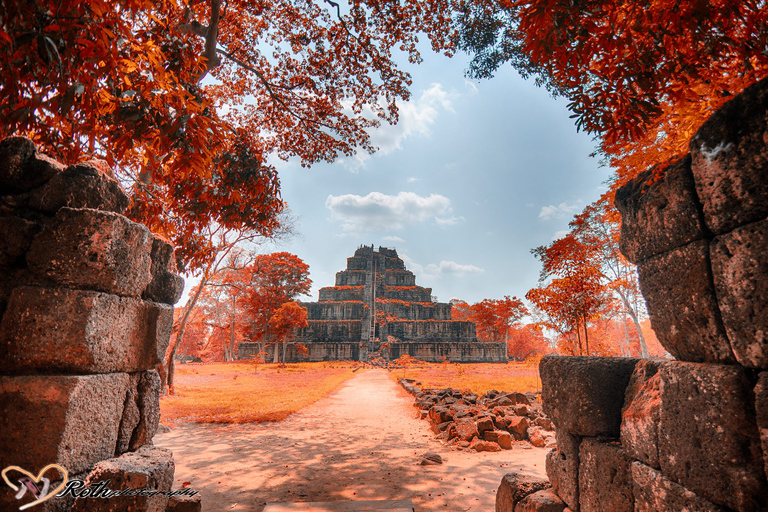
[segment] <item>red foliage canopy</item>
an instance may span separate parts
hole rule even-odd
[[[277,175],[266,159],[271,153],[283,158],[298,156],[304,165],[372,148],[366,128],[398,120],[397,100],[408,99],[409,75],[398,69],[391,55],[394,49],[404,50],[411,61],[418,61],[417,34],[424,31],[444,41],[449,15],[447,0],[392,2],[353,0],[345,11],[334,1],[256,0],[192,0],[188,2],[140,0],[9,0],[3,2],[0,35],[0,137],[15,133],[30,135],[44,151],[65,161],[75,161],[92,154],[105,158],[134,197],[130,216],[183,246],[182,259],[199,266],[209,250],[200,232],[205,226],[250,227],[268,235],[276,226],[275,215],[283,208]]]

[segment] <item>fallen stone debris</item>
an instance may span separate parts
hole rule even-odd
[[[492,390],[480,395],[448,388],[442,389],[422,389],[419,383],[411,379],[398,379],[402,386],[416,398],[414,405],[418,410],[420,418],[428,420],[438,439],[461,450],[469,449],[477,451],[499,451],[503,449],[511,449],[515,443],[530,444],[537,447],[553,447],[556,443],[553,423],[544,413],[535,393],[508,392]]]

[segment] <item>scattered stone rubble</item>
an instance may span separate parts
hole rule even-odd
[[[499,451],[503,449],[511,449],[514,443],[529,443],[538,447],[554,446],[555,442],[552,422],[544,413],[534,394],[510,393],[492,390],[480,396],[451,389],[421,389],[413,379],[399,379],[402,386],[416,398],[414,405],[419,411],[420,418],[427,419],[438,438],[460,449],[471,449],[477,451]]]
[[[556,426],[557,447],[548,454],[546,466],[549,482],[529,482],[518,474],[506,475],[497,494],[497,512],[574,512],[729,511],[752,512],[768,510],[768,236],[768,80],[761,81],[727,103],[704,124],[690,142],[690,154],[668,165],[662,176],[653,168],[616,192],[616,205],[622,215],[622,252],[638,266],[641,286],[658,340],[677,360],[662,361],[591,357],[543,357],[540,367],[543,389],[543,408]]]
[[[11,136],[0,143],[0,291],[0,467],[17,466],[36,476],[48,464],[57,464],[67,469],[69,480],[78,479],[92,484],[110,479],[109,490],[141,488],[170,491],[175,469],[171,452],[151,446],[159,421],[160,378],[155,368],[161,362],[171,334],[174,303],[180,298],[184,281],[176,273],[173,247],[123,215],[130,200],[105,162],[94,160],[66,166],[38,153],[31,139]],[[39,510],[126,511],[200,510],[200,499],[184,499],[160,495],[98,499],[52,498],[41,504]],[[14,510],[26,502],[15,499],[15,491],[1,483],[0,510]],[[53,469],[46,477],[59,477]]]

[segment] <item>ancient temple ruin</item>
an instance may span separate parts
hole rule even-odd
[[[318,302],[302,303],[307,308],[309,326],[299,333],[298,340],[309,349],[307,354],[298,353],[294,347],[289,347],[287,359],[294,361],[353,360],[365,361],[375,357],[395,359],[406,353],[421,360],[436,362],[444,360],[459,362],[507,362],[505,343],[481,343],[477,341],[475,323],[451,320],[451,304],[432,301],[431,289],[416,285],[414,274],[407,269],[395,250],[381,247],[375,251],[373,246],[361,246],[347,261],[347,269],[337,272],[335,286],[322,288],[319,292]],[[255,351],[255,344],[240,343],[240,357],[247,357]]]

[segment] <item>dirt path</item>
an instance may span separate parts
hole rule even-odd
[[[335,392],[279,423],[228,425],[184,424],[155,437],[156,446],[172,449],[176,463],[176,488],[186,481],[192,482],[189,487],[202,492],[204,512],[243,510],[260,512],[267,502],[297,502],[359,500],[411,499],[417,512],[438,511],[493,512],[496,490],[504,473],[516,470],[543,477],[546,449],[516,446],[511,450],[493,453],[477,453],[454,450],[436,441],[426,421],[416,419],[411,397],[382,370],[371,370],[351,379]],[[419,466],[421,455],[428,451],[440,453],[446,462],[438,466]]]

